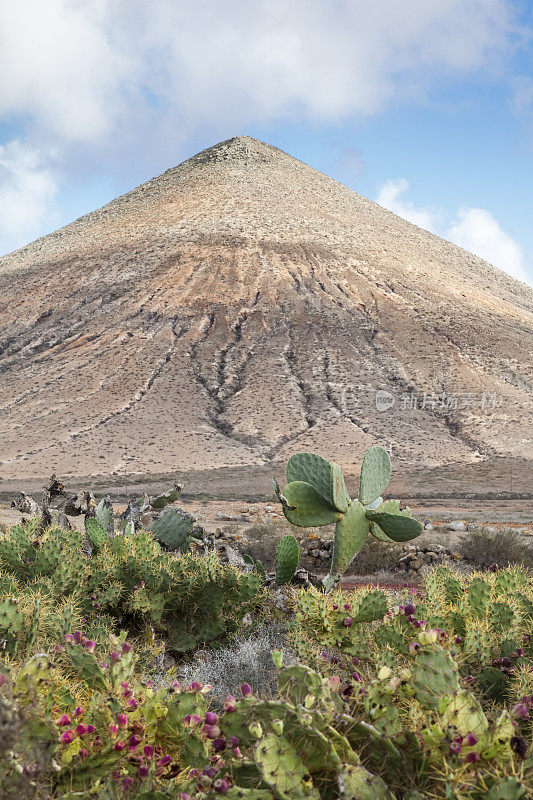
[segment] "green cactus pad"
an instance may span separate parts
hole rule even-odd
[[[287,482],[290,483],[303,481],[309,484],[330,504],[334,505],[332,493],[332,464],[324,458],[314,453],[306,452],[294,454],[288,461],[286,469],[286,474]]]
[[[109,498],[103,498],[96,507],[95,511],[96,519],[101,528],[107,531],[108,535],[112,535],[114,531],[114,514],[111,502]]]
[[[365,543],[369,532],[369,525],[365,515],[365,509],[359,501],[354,500],[348,510],[336,524],[331,570],[331,574],[342,574]]]
[[[151,497],[149,501],[152,508],[158,510],[163,509],[167,505],[176,501],[180,494],[181,490],[177,485],[173,489],[154,497]]]
[[[423,525],[418,521],[410,517],[400,514],[393,514],[378,512],[374,512],[367,510],[366,515],[367,519],[377,524],[383,533],[391,540],[397,542],[402,542],[409,541],[419,536],[423,531]]]
[[[489,728],[487,719],[479,702],[472,694],[462,690],[447,706],[441,718],[441,723],[443,727],[452,727],[459,734],[465,736],[470,733],[474,734],[480,741],[480,747],[486,746]]]
[[[303,787],[302,783],[308,774],[308,769],[299,756],[297,751],[285,737],[274,734],[269,734],[258,741],[255,750],[255,761],[261,772],[264,782],[278,790],[291,796],[291,793],[297,796],[302,793]]]
[[[346,489],[344,478],[342,471],[338,465],[332,462],[331,467],[331,499],[334,506],[343,513],[347,511],[350,503],[350,498]]]
[[[391,476],[391,463],[390,458],[386,450],[380,446],[373,446],[365,453],[361,467],[358,500],[365,505],[370,503],[380,496],[388,484]]]
[[[459,689],[457,666],[451,657],[443,650],[422,650],[418,652],[414,660],[412,668],[413,675],[412,684],[416,697],[424,707],[432,709],[437,708],[442,698],[447,695],[454,695]]]
[[[299,557],[299,548],[298,543],[294,536],[289,534],[280,540],[276,550],[275,566],[276,572],[276,582],[278,586],[290,583],[294,575],[298,565]]]
[[[192,517],[185,512],[174,509],[169,509],[164,512],[151,524],[149,528],[153,533],[156,540],[171,550],[187,549],[187,539],[193,528],[194,521]]]
[[[292,508],[283,507],[283,511],[287,519],[293,524],[300,527],[310,527],[321,526],[335,523],[342,515],[312,486],[304,481],[295,481],[288,484],[283,491],[283,495]]]
[[[370,622],[383,619],[388,609],[387,596],[381,591],[378,590],[367,593],[361,600],[356,614],[353,619],[354,622]]]
[[[96,518],[87,518],[85,521],[85,530],[89,539],[97,551],[101,549],[104,544],[108,539],[108,534],[106,530],[100,526]]]
[[[353,798],[353,800],[394,800],[394,796],[388,789],[384,781],[378,775],[377,777],[361,766],[352,766],[346,765],[338,777],[338,783],[341,788],[341,796],[347,798]]]

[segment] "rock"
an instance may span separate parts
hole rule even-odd
[[[328,559],[330,554],[329,553],[327,550],[320,550],[319,553],[319,558],[323,559],[324,560]]]
[[[416,571],[420,570],[423,565],[423,563],[420,559],[416,558],[409,562],[409,569]]]
[[[248,572],[251,568],[251,565],[247,564],[244,560],[242,556],[237,550],[226,543],[220,544],[220,548],[224,553],[228,564],[246,569]]]
[[[427,530],[433,530],[434,528],[434,526],[432,522],[429,522],[425,524],[424,529]]]
[[[318,558],[320,554],[320,551],[317,549],[313,549],[312,551],[311,549],[310,555],[314,558]]]
[[[467,531],[470,532],[476,532],[480,530],[480,524],[476,522],[472,522],[467,525]]]
[[[460,520],[456,520],[449,522],[446,526],[448,530],[459,532],[466,530],[466,525],[464,521]]]
[[[497,530],[494,526],[492,526],[488,525],[490,526],[485,526],[483,527],[483,531],[488,534],[496,534]]]
[[[218,512],[220,513],[215,514],[215,520],[226,521],[238,521],[242,518],[238,515],[226,514],[222,513]]]

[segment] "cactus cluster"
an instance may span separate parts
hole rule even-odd
[[[31,530],[22,525],[14,526],[0,537],[0,640],[4,649],[12,653],[21,647],[23,652],[62,631],[65,607],[72,605],[76,620],[86,616],[93,638],[104,637],[119,624],[136,632],[152,628],[166,636],[169,650],[180,652],[233,635],[245,614],[253,608],[264,580],[256,570],[247,574],[220,562],[213,550],[208,556],[180,555],[164,552],[150,531],[140,530],[110,537],[94,518],[87,518],[86,531],[92,545],[90,553],[83,554],[83,537],[78,531],[54,527],[44,530],[38,538],[30,538]]]
[[[365,453],[360,474],[358,498],[353,500],[349,497],[340,467],[313,453],[297,453],[288,460],[286,471],[287,484],[282,492],[274,479],[274,490],[286,517],[294,526],[311,527],[335,524],[334,546],[330,573],[324,580],[325,589],[330,590],[336,583],[365,543],[369,533],[382,541],[391,542],[405,542],[417,537],[422,531],[421,523],[412,518],[409,508],[401,510],[398,501],[384,501],[381,495],[389,483],[391,472],[391,463],[388,453],[381,446],[373,446]]]

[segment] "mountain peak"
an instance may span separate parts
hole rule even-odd
[[[217,143],[195,155],[183,163],[189,165],[196,165],[211,164],[219,162],[223,163],[258,162],[270,161],[276,157],[293,158],[277,148],[262,141],[245,135],[241,135]]]
[[[526,357],[531,327],[531,290],[475,256],[407,222],[278,149],[245,135],[218,143],[92,213],[0,260],[1,477],[48,475],[52,470],[79,475],[123,472],[130,454],[135,456],[134,471],[148,474],[244,466],[263,468],[300,450],[317,451],[350,470],[371,443],[392,444],[403,464],[437,464],[504,457],[527,458],[528,445],[523,423],[530,396]],[[376,391],[387,391],[394,405],[384,412],[376,407]],[[494,395],[497,408],[486,407]]]

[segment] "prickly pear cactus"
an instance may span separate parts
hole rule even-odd
[[[383,619],[387,612],[388,608],[387,598],[383,591],[376,590],[368,593],[362,598],[356,613],[353,619],[354,622],[372,622],[378,620]]]
[[[372,446],[365,454],[361,468],[358,499],[362,504],[367,505],[377,499],[382,493],[390,481],[392,467],[389,455],[385,449],[379,446]]]
[[[173,509],[169,509],[165,511],[151,524],[149,529],[153,532],[156,540],[171,550],[180,550],[184,552],[189,549],[189,536],[193,530],[194,518],[190,515],[180,510]]]
[[[305,764],[299,756],[297,751],[286,738],[273,733],[269,734],[258,741],[255,751],[255,761],[259,768],[265,783],[288,795],[301,793],[303,780],[308,774],[308,770]]]
[[[277,547],[275,563],[276,575],[276,582],[279,586],[290,583],[297,569],[299,558],[299,548],[298,543],[294,536],[290,534],[281,539]]]
[[[87,536],[97,552],[99,551],[107,540],[108,536],[106,529],[101,527],[98,521],[95,517],[90,517],[85,519],[85,529]]]
[[[112,536],[114,532],[114,513],[110,498],[107,496],[100,501],[95,510],[95,517],[99,526],[107,532],[109,536]]]
[[[384,501],[380,494],[389,482],[391,471],[390,457],[382,447],[374,446],[365,454],[362,465],[358,500],[350,500],[340,468],[335,464],[314,453],[297,453],[290,458],[286,468],[287,485],[282,492],[274,478],[273,482],[275,495],[282,506],[283,512],[289,522],[300,527],[318,527],[331,524],[336,524],[331,570],[323,582],[328,591],[336,584],[355,556],[364,545],[370,531],[377,538],[387,542],[412,540],[422,532],[423,526],[411,517],[409,509],[400,510],[398,501]]]
[[[351,504],[348,510],[336,524],[331,570],[332,574],[343,573],[354,558],[355,554],[361,550],[368,537],[369,529],[364,507],[359,501],[355,500]]]
[[[352,798],[359,800],[395,800],[394,796],[388,789],[385,783],[379,776],[375,776],[363,767],[346,765],[338,777],[338,784],[341,797]]]

